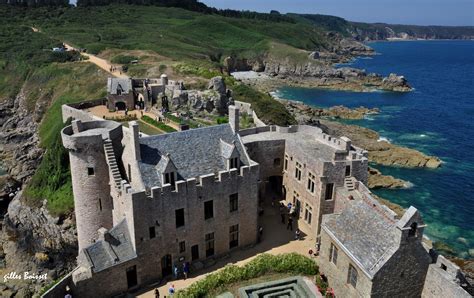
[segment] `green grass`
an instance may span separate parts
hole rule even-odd
[[[126,55],[118,55],[114,57],[111,60],[112,63],[123,64],[127,64],[131,63],[131,62],[139,59],[140,58],[136,56]]]
[[[253,108],[257,114],[260,119],[267,124],[273,124],[283,126],[293,125],[297,123],[295,119],[281,103],[275,100],[269,95],[258,91],[246,85],[242,84],[237,84],[233,86],[233,96],[235,100],[240,101],[251,103]]]
[[[165,117],[174,122],[178,124],[184,124],[189,125],[190,128],[198,128],[199,125],[200,124],[195,121],[191,120],[186,120],[180,117],[174,116],[173,114],[169,113],[165,113]]]
[[[161,122],[155,120],[148,116],[144,115],[141,119],[143,121],[150,124],[167,133],[176,132],[177,130]]]

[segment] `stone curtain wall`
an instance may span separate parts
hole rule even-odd
[[[427,272],[421,297],[424,298],[452,297],[463,298],[471,297],[456,281],[461,274],[460,272],[460,268],[442,256],[438,256],[437,263],[429,265],[428,272]],[[446,265],[446,270],[441,267]]]

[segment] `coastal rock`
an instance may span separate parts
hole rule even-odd
[[[299,123],[311,125],[312,124],[318,122],[317,120],[322,117],[326,117],[340,119],[352,119],[350,120],[363,119],[367,115],[377,114],[381,111],[377,108],[372,108],[360,107],[352,109],[348,108],[344,106],[335,106],[328,109],[316,108],[310,106],[296,101],[286,100],[280,99],[280,102],[284,104],[287,109],[292,113]]]
[[[409,185],[406,181],[399,179],[389,175],[384,175],[378,170],[374,168],[370,167],[369,168],[368,187],[372,189],[376,189],[381,188],[392,189],[405,188]]]
[[[208,86],[209,91],[210,90],[214,90],[220,94],[221,95],[225,95],[226,93],[226,85],[222,77],[218,76],[219,77],[214,77],[210,79]]]
[[[399,76],[395,74],[391,73],[390,75],[382,80],[381,88],[385,90],[397,91],[402,92],[411,91],[412,89],[410,85],[408,83],[404,76]]]
[[[354,145],[368,150],[369,154],[369,161],[388,166],[397,166],[413,168],[416,167],[423,167],[436,168],[441,166],[441,161],[439,158],[432,156],[428,156],[416,150],[403,147],[392,144],[386,141],[380,141],[380,137],[378,133],[370,129],[353,125],[347,125],[322,119],[320,122],[320,127],[327,133],[338,137],[345,136],[351,139]]]

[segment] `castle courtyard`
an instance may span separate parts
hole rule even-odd
[[[277,201],[272,207],[271,202],[273,195],[269,194],[265,195],[264,213],[259,218],[259,222],[263,229],[263,238],[261,242],[250,248],[239,250],[234,252],[226,258],[218,260],[213,264],[208,267],[192,272],[186,280],[181,278],[177,280],[171,279],[165,280],[160,284],[142,291],[135,293],[136,296],[142,298],[154,298],[154,291],[157,286],[161,296],[167,296],[170,285],[173,284],[178,291],[191,285],[191,284],[204,278],[209,274],[214,273],[228,264],[232,264],[241,266],[249,262],[259,254],[266,253],[275,255],[285,253],[295,252],[307,256],[309,249],[314,250],[316,240],[303,225],[298,226],[295,220],[293,223],[293,231],[287,230],[287,225],[282,223]],[[295,240],[295,231],[298,227],[301,231],[301,240]]]

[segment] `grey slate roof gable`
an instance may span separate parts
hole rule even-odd
[[[361,200],[354,202],[340,214],[336,214],[326,215],[322,226],[329,231],[330,236],[336,239],[350,254],[361,265],[363,270],[373,277],[378,270],[386,263],[399,247],[399,235],[397,232],[396,223],[389,220],[371,207],[367,202]]]
[[[129,234],[126,220],[123,220],[117,225],[110,229],[109,233],[111,237],[111,241],[105,241],[99,240],[82,251],[87,254],[93,272],[98,272],[104,270],[113,266],[130,260],[137,257],[137,256],[133,248]]]
[[[178,176],[178,180],[188,179],[227,170],[226,165],[222,157],[221,144],[221,140],[227,143],[232,144],[235,140],[235,145],[239,153],[241,161],[241,165],[249,165],[250,162],[244,153],[244,148],[238,137],[234,132],[229,124],[225,124],[215,126],[207,127],[172,133],[140,138],[141,161],[139,162],[139,166],[143,181],[146,188],[157,187],[161,187],[161,174],[156,167],[165,154],[169,153],[171,160],[177,169]]]

